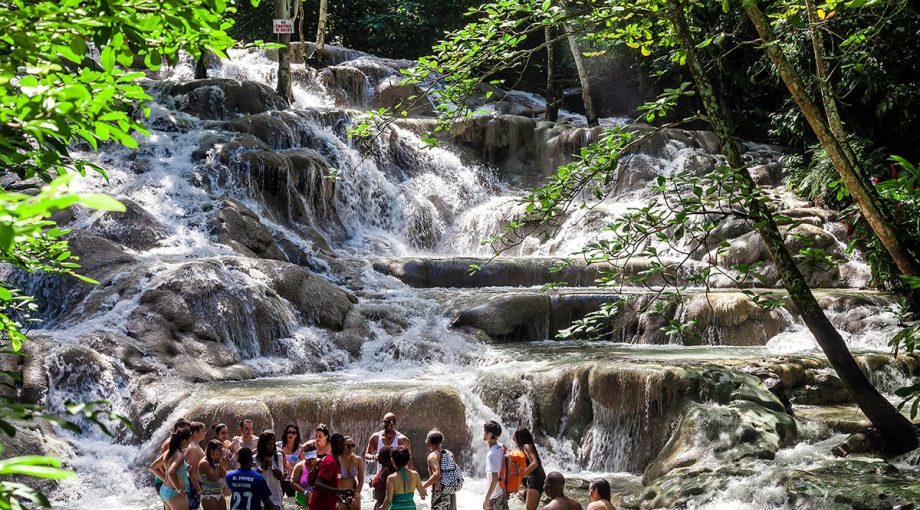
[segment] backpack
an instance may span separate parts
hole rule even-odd
[[[454,494],[462,488],[464,480],[462,472],[457,464],[453,455],[449,450],[442,449],[440,465],[441,471],[440,483],[442,487],[442,491],[446,494]]]
[[[499,475],[499,483],[501,488],[507,493],[519,491],[527,465],[527,459],[525,453],[519,450],[514,450],[510,451],[504,447],[504,460]]]

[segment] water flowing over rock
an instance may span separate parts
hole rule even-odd
[[[306,437],[320,421],[355,438],[360,453],[386,411],[399,415],[399,430],[411,437],[414,466],[423,470],[426,432],[439,427],[468,477],[459,499],[461,510],[479,508],[484,488],[482,423],[493,418],[502,423],[507,447],[516,428],[532,429],[546,470],[564,470],[574,494],[584,497],[586,478],[611,478],[623,508],[815,508],[848,507],[887,508],[920,502],[908,484],[919,472],[909,461],[886,461],[862,452],[836,459],[831,450],[867,424],[790,304],[761,308],[748,293],[781,299],[778,277],[750,223],[739,219],[722,222],[699,251],[587,263],[579,251],[605,237],[604,227],[627,211],[659,197],[648,187],[661,176],[704,175],[723,164],[712,132],[655,128],[612,117],[589,129],[577,115],[563,111],[558,124],[540,120],[546,105],[535,95],[486,87],[470,104],[483,110],[441,134],[435,148],[419,139],[437,122],[432,116],[438,98],[402,81],[401,72],[413,62],[385,59],[330,45],[317,56],[309,43],[293,45],[294,101],[290,104],[275,93],[277,51],[233,50],[230,59],[211,62],[208,80],[193,80],[186,62],[149,80],[151,136],[140,138],[137,152],[106,144],[98,154],[80,154],[108,170],[109,184],[93,178],[75,180],[74,191],[107,191],[125,202],[127,214],[61,211],[51,219],[70,229],[71,248],[97,286],[53,275],[24,275],[2,267],[2,276],[36,296],[43,322],[30,331],[29,358],[3,357],[4,368],[22,373],[19,398],[63,413],[68,400],[110,400],[111,409],[131,420],[133,429],[111,422],[114,440],[88,427],[79,435],[41,425],[16,442],[13,451],[49,451],[66,457],[82,477],[55,487],[54,502],[69,509],[146,509],[160,504],[141,474],[180,415],[211,424],[251,418],[257,430],[296,423]],[[783,189],[782,148],[742,143],[752,173],[771,198],[790,248],[820,247],[840,262],[831,268],[801,265],[832,323],[840,330],[868,378],[888,395],[920,377],[920,355],[889,356],[887,342],[898,329],[898,304],[892,295],[868,290],[869,271],[834,212],[806,203]],[[601,198],[560,215],[556,224],[530,224],[547,235],[517,239],[510,247],[490,242],[523,207],[522,198],[614,125],[650,137],[630,149]],[[364,110],[410,103],[408,114],[366,141],[347,134]],[[556,334],[608,303],[616,302],[601,330],[560,341]],[[760,279],[738,288],[730,263],[761,264]],[[2,176],[4,188],[35,194],[42,183]],[[694,277],[714,264],[722,273],[701,286]],[[660,295],[669,282],[692,285],[678,294]],[[649,272],[660,264],[671,281]]]

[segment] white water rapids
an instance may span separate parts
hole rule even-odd
[[[331,382],[345,391],[383,393],[389,388],[451,387],[459,393],[471,439],[446,438],[447,447],[468,454],[467,482],[457,499],[461,510],[478,510],[482,501],[485,446],[479,435],[484,420],[499,419],[507,431],[501,439],[508,446],[515,427],[533,427],[534,407],[550,396],[524,393],[493,408],[486,404],[480,386],[498,376],[560,371],[580,363],[597,361],[632,364],[755,359],[776,354],[818,356],[814,339],[795,318],[763,347],[597,344],[580,349],[580,344],[550,343],[547,337],[532,344],[498,345],[452,328],[454,303],[477,297],[479,290],[417,289],[373,270],[366,261],[375,257],[488,257],[492,250],[479,242],[499,232],[526,191],[505,183],[494,168],[446,148],[429,149],[408,129],[392,128],[391,135],[378,138],[368,157],[332,122],[322,120],[324,113],[349,118],[359,113],[336,106],[336,98],[315,75],[305,71],[295,85],[293,110],[299,115],[300,133],[290,134],[291,140],[308,135],[312,148],[340,172],[332,200],[338,219],[334,222],[314,221],[361,287],[356,292],[367,325],[358,353],[348,352],[328,330],[301,322],[281,299],[271,311],[286,327],[278,344],[267,350],[258,344],[259,315],[228,318],[222,338],[233,338],[235,353],[261,377],[255,380],[196,384],[183,404],[156,422],[137,425],[155,430],[144,444],[113,440],[97,432],[76,435],[60,432],[78,452],[68,463],[81,477],[61,483],[51,497],[61,508],[102,510],[162,508],[145,470],[153,449],[163,440],[171,423],[197,404],[228,395],[322,391],[310,389]],[[147,271],[134,290],[107,300],[91,312],[51,322],[34,333],[49,336],[62,350],[85,335],[102,331],[122,333],[145,292],[163,285],[173,270],[189,262],[237,255],[230,246],[217,242],[210,225],[217,197],[231,196],[253,211],[277,239],[285,239],[309,256],[305,263],[328,281],[345,286],[344,273],[316,255],[316,239],[310,239],[251,191],[252,182],[215,178],[216,148],[198,162],[193,155],[205,139],[229,134],[219,123],[203,121],[181,112],[167,98],[157,98],[150,121],[151,136],[139,138],[138,154],[113,146],[86,156],[108,169],[109,183],[93,175],[77,181],[73,190],[100,190],[136,203],[165,226],[165,236],[149,249],[127,250]],[[842,438],[803,434],[799,442],[781,449],[774,460],[745,461],[758,475],[732,480],[726,489],[702,494],[689,503],[690,508],[788,508],[787,494],[773,483],[782,472],[818,465],[831,458],[830,448]],[[546,471],[559,470],[578,480],[602,476],[614,481],[614,489],[634,490],[642,486],[639,474],[626,472],[634,439],[622,432],[595,427],[584,437],[595,444],[590,450],[561,434],[539,438]],[[111,399],[115,411],[126,414],[132,404],[124,366],[116,359],[109,373],[81,373],[81,367],[54,367],[61,362],[54,351],[47,354],[46,367],[58,377],[50,381],[45,403],[58,411],[66,400]],[[598,207],[574,212],[549,241],[527,240],[508,256],[567,256],[596,239],[599,223],[649,198],[644,190],[611,197]],[[893,311],[856,307],[829,311],[836,324],[848,324],[855,317],[871,317],[872,326],[843,333],[849,346],[858,351],[884,351],[897,326]],[[210,71],[210,76],[255,81],[273,86],[275,64],[259,52],[239,52]],[[272,294],[267,276],[256,271],[220,270],[198,266],[193,276],[240,293]],[[699,150],[674,141],[655,156],[640,156],[663,176],[680,171]],[[89,230],[106,228],[100,214],[80,210],[70,227]],[[561,420],[564,431],[575,414],[577,384],[572,385]],[[846,263],[860,286],[867,280],[867,268],[855,254]],[[169,70],[164,79],[189,80],[193,69],[187,64]],[[335,430],[358,435],[346,419]],[[362,508],[372,508],[371,493],[365,488]],[[886,392],[905,382],[892,374]],[[174,377],[162,364],[158,370],[167,381]],[[572,348],[552,354],[543,354],[557,345]],[[370,81],[366,95],[373,94],[375,83]],[[358,436],[360,451],[368,438]],[[654,412],[646,401],[645,417]],[[177,392],[187,387],[176,379]]]

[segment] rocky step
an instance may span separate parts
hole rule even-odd
[[[471,437],[466,417],[466,409],[460,393],[448,385],[401,380],[368,382],[364,378],[352,380],[331,374],[320,376],[288,377],[206,385],[179,407],[187,418],[209,424],[220,423],[235,424],[245,418],[252,419],[256,431],[270,429],[280,432],[289,424],[297,425],[304,441],[313,435],[314,426],[324,422],[332,432],[352,436],[357,444],[356,453],[364,452],[370,435],[381,428],[380,419],[389,411],[399,416],[398,430],[409,437],[415,469],[427,474],[425,458],[420,452],[426,452],[425,437],[432,428],[439,428],[444,434],[446,447],[457,453],[458,460],[469,466]],[[160,444],[155,436],[153,444]]]
[[[494,259],[467,257],[406,257],[402,258],[383,258],[371,260],[372,266],[376,271],[396,278],[411,287],[424,288],[528,287],[557,283],[572,287],[595,287],[603,277],[616,275],[613,282],[623,282],[626,278],[638,277],[652,267],[653,261],[647,258],[635,257],[623,262],[608,262],[588,264],[584,261],[547,257],[498,258]],[[687,261],[678,276],[684,283],[695,270],[702,268],[703,264],[696,261]],[[665,281],[658,275],[652,275],[644,282],[648,285],[662,285]]]
[[[452,326],[500,342],[536,341],[556,338],[560,331],[570,327],[590,313],[600,310],[604,303],[619,303],[597,331],[581,336],[637,344],[659,344],[750,346],[762,346],[779,334],[803,326],[792,305],[785,300],[775,309],[764,308],[738,289],[690,290],[678,296],[663,297],[654,291],[645,289],[566,288],[549,291],[504,289],[484,289],[459,294],[451,304],[455,318]],[[852,337],[871,336],[877,340],[897,329],[897,321],[887,309],[897,301],[892,295],[872,291],[816,289],[815,294],[837,328]],[[780,299],[787,295],[783,290],[758,291],[761,296]],[[673,331],[673,321],[691,325],[679,332]]]

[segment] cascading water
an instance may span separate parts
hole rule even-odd
[[[145,470],[173,420],[181,416],[233,424],[244,416],[277,430],[294,421],[306,432],[319,420],[355,436],[361,448],[385,411],[396,410],[417,455],[428,427],[440,426],[470,477],[459,499],[462,510],[478,508],[485,488],[481,424],[489,418],[503,422],[505,445],[516,427],[533,429],[547,470],[559,469],[576,478],[606,476],[623,492],[638,490],[642,472],[669,476],[688,465],[675,437],[705,451],[698,417],[709,409],[714,434],[732,438],[735,430],[755,446],[698,456],[700,469],[732,468],[687,500],[698,508],[776,507],[789,504],[789,489],[778,488],[773,480],[785,472],[827,464],[836,434],[802,418],[797,427],[756,377],[787,381],[794,405],[810,406],[830,378],[809,333],[789,311],[762,312],[731,288],[706,297],[690,292],[680,318],[700,321],[700,341],[692,346],[660,332],[662,317],[639,313],[619,324],[611,343],[548,342],[558,329],[625,291],[593,286],[598,274],[580,266],[570,270],[569,283],[582,286],[547,295],[532,287],[555,279],[548,269],[553,258],[569,256],[594,240],[609,219],[651,198],[645,185],[655,177],[712,164],[703,133],[675,132],[657,148],[635,155],[624,165],[629,176],[597,207],[572,212],[548,240],[528,239],[494,263],[508,271],[483,272],[477,285],[460,285],[469,265],[493,254],[481,241],[501,232],[526,191],[513,183],[524,172],[482,162],[475,153],[507,154],[511,138],[534,154],[559,154],[572,138],[584,143],[596,135],[567,113],[568,131],[535,131],[536,122],[514,120],[515,136],[472,136],[482,144],[426,148],[408,122],[390,127],[370,143],[349,140],[344,130],[362,108],[375,107],[380,96],[399,93],[398,69],[412,64],[344,52],[333,70],[295,66],[294,105],[284,110],[272,92],[275,63],[259,51],[244,51],[211,69],[208,82],[190,82],[191,66],[183,65],[149,83],[153,96],[150,137],[140,138],[137,152],[112,147],[86,156],[108,169],[109,183],[89,177],[75,183],[75,190],[103,190],[133,205],[130,218],[79,211],[65,223],[86,239],[85,260],[108,260],[86,270],[102,283],[95,288],[24,278],[26,288],[46,288],[49,321],[33,335],[39,361],[26,366],[24,392],[58,412],[67,400],[113,400],[114,410],[136,423],[134,432],[118,429],[114,440],[93,432],[75,435],[58,430],[77,450],[70,462],[82,478],[63,482],[52,498],[65,508],[160,508]],[[897,324],[890,297],[872,292],[822,291],[822,302],[854,351],[883,351]],[[889,392],[918,374],[916,358],[884,363],[866,353],[864,367]],[[815,223],[813,234],[845,254],[839,225],[792,196],[784,196],[784,205]],[[865,286],[867,270],[856,253],[830,281],[841,288]],[[491,111],[539,112],[540,100],[516,92]],[[743,234],[732,240],[734,249],[759,258],[756,242]],[[754,161],[775,161],[779,154],[767,147],[750,145]],[[545,161],[529,161],[528,171],[539,173]],[[844,395],[832,405],[850,406]]]

